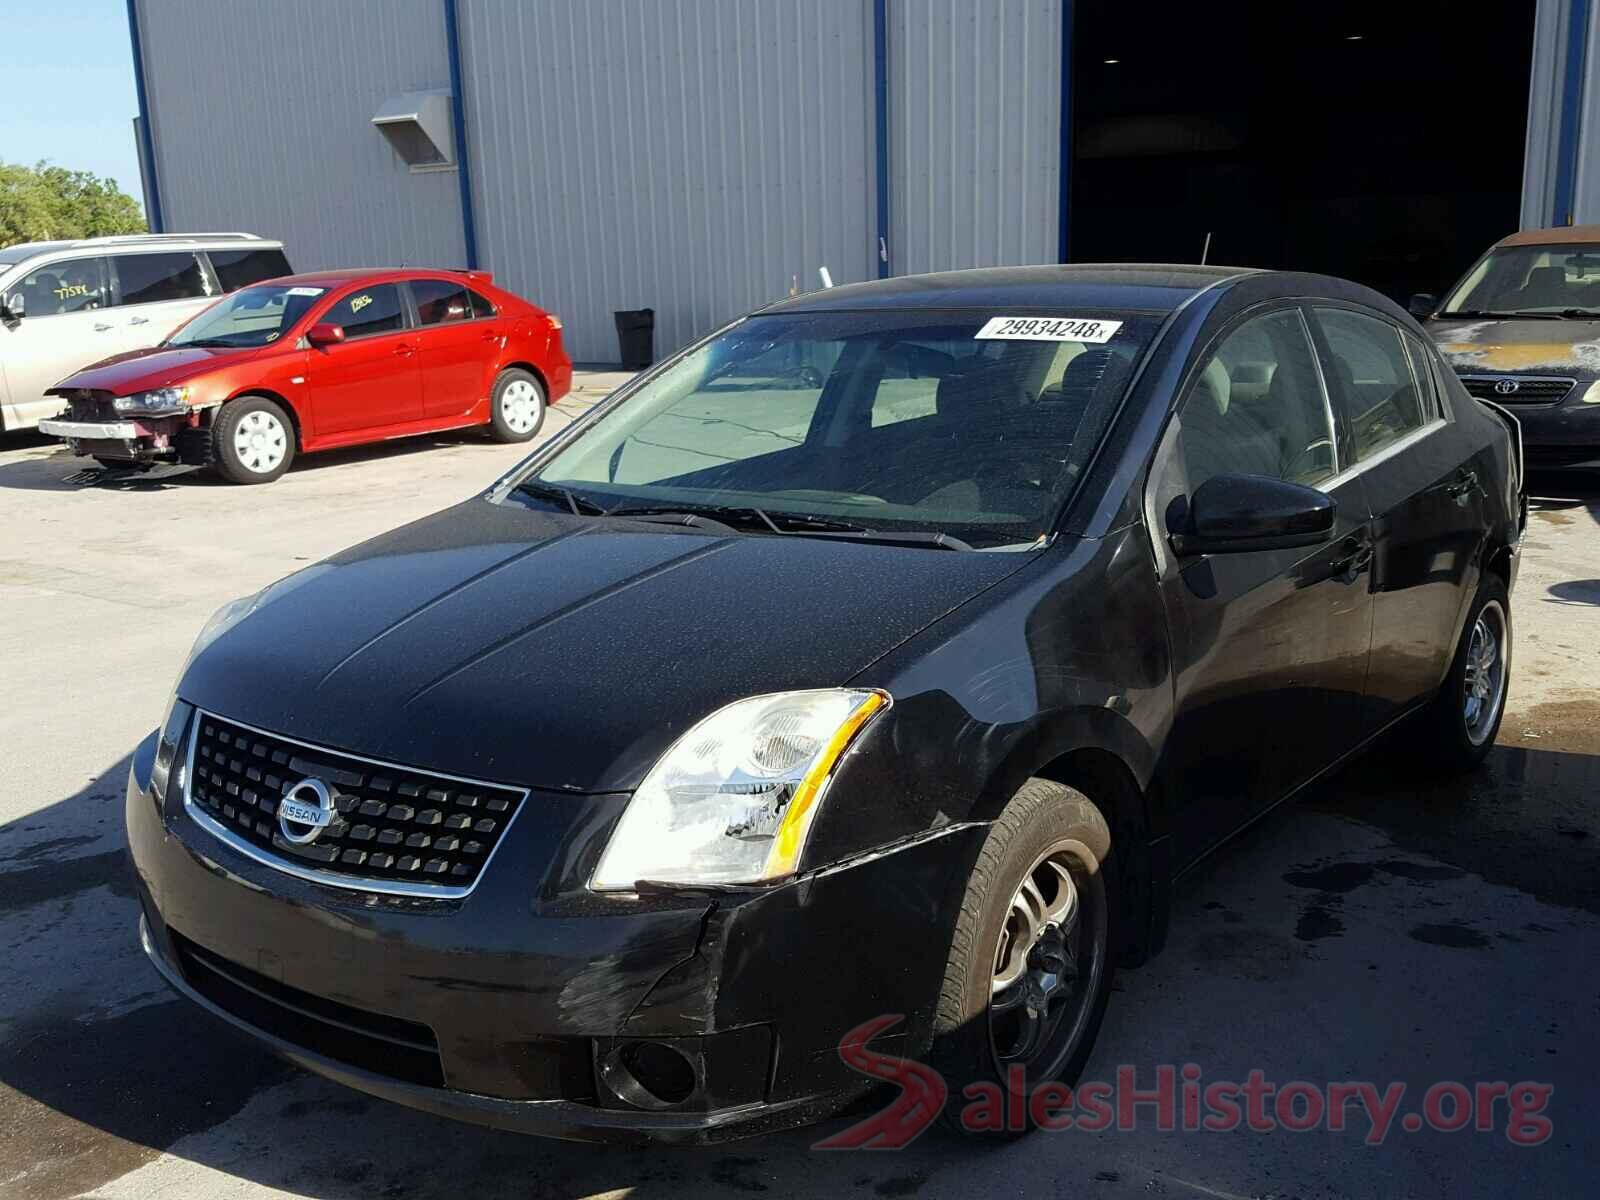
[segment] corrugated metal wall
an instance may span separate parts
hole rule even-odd
[[[866,0],[589,0],[540,0],[516,4],[466,0],[461,5],[464,86],[481,257],[503,282],[563,316],[569,351],[578,361],[615,361],[614,309],[655,308],[658,352],[675,349],[743,311],[786,294],[796,275],[804,291],[817,286],[816,267],[826,265],[839,283],[875,277],[872,12]]]
[[[168,230],[242,230],[284,238],[296,269],[401,264],[458,265],[465,260],[455,172],[412,173],[369,122],[385,98],[406,91],[449,87],[443,8],[439,0],[277,0],[270,4],[225,0],[138,0],[156,156]]]
[[[1057,261],[1060,136],[1062,5],[1058,0],[891,0],[889,7],[891,210],[891,267],[894,274]]]

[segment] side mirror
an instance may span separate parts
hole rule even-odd
[[[1438,308],[1438,297],[1432,294],[1424,293],[1417,293],[1410,297],[1407,307],[1410,314],[1418,320],[1422,320],[1432,315]]]
[[[329,346],[341,344],[345,339],[345,332],[341,325],[329,323],[319,323],[310,327],[306,334],[307,342],[314,348],[325,348]]]
[[[25,315],[25,298],[20,292],[0,300],[0,320],[9,325],[14,325],[22,320]]]
[[[1262,475],[1226,474],[1213,477],[1196,489],[1180,522],[1183,528],[1172,528],[1169,541],[1179,556],[1283,549],[1317,545],[1329,540],[1334,528],[1336,503],[1332,497],[1314,488]]]

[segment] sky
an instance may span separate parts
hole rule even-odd
[[[134,79],[126,0],[0,0],[0,60],[3,64],[4,117],[0,117],[0,160],[32,165],[42,158],[62,167],[114,178],[122,190],[142,202],[133,120],[138,111]]]

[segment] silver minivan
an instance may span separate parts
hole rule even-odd
[[[70,241],[24,243],[0,249],[0,432],[31,428],[62,410],[64,400],[44,393],[58,381],[84,367],[112,355],[153,346],[220,295],[262,280],[292,273],[281,243],[242,232],[119,236]]]

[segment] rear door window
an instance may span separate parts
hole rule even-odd
[[[101,308],[108,304],[108,295],[105,260],[101,257],[85,257],[56,261],[35,269],[13,286],[7,295],[8,302],[17,297],[22,299],[26,318],[31,319]]]
[[[1354,441],[1353,452],[1356,462],[1369,458],[1432,421],[1431,400],[1426,403],[1412,368],[1399,328],[1380,318],[1344,309],[1318,308],[1314,311],[1328,348],[1323,364],[1332,391],[1344,408]]]
[[[113,256],[111,261],[118,283],[118,303],[125,306],[139,304],[203,298],[211,293],[209,284],[197,255],[192,252],[160,252]]]
[[[432,279],[418,279],[408,282],[416,305],[419,325],[424,327],[470,320],[473,316],[471,293],[462,285],[453,281]]]
[[[480,293],[474,290],[467,289],[471,300],[473,317],[478,318],[494,317],[498,313],[493,303]]]
[[[382,334],[404,329],[406,322],[399,286],[395,284],[378,284],[355,292],[336,302],[322,318],[323,322],[342,326],[347,339],[354,339]]]
[[[214,272],[224,292],[229,292],[268,279],[286,276],[293,272],[282,249],[239,249],[235,250],[212,250],[207,252]]]

